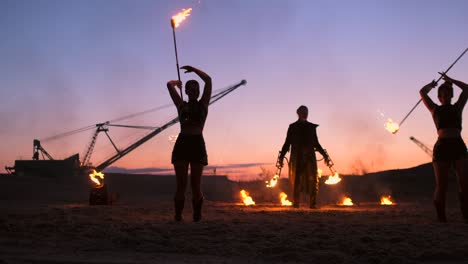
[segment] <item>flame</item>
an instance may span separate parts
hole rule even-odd
[[[292,204],[293,203],[288,200],[287,199],[287,194],[283,192],[282,191],[279,195],[279,196],[281,200],[281,205],[284,206],[291,206]]]
[[[89,174],[90,179],[95,183],[97,188],[100,188],[104,186],[104,185],[105,184],[98,179],[99,177],[102,181],[104,178],[104,174],[93,169],[93,173]]]
[[[395,203],[391,200],[391,196],[389,195],[387,196],[383,196],[380,198],[381,204],[382,205],[392,205]]]
[[[266,181],[267,185],[265,186],[268,188],[272,188],[276,186],[279,178],[279,174],[278,176],[276,173],[270,181]]]
[[[317,177],[320,178],[321,178],[322,174],[322,170],[319,168],[318,167],[317,173]]]
[[[392,121],[392,119],[388,118],[387,122],[384,125],[386,129],[387,130],[392,133],[394,134],[398,132],[399,128],[399,124],[397,123]]]
[[[182,9],[182,11],[177,14],[178,15],[172,16],[172,22],[175,28],[177,28],[181,23],[183,21],[187,18],[186,17],[190,16],[190,12],[192,11],[192,8],[188,8],[190,9]]]
[[[246,206],[253,205],[255,205],[255,202],[253,200],[249,195],[249,193],[244,190],[242,190],[240,191],[241,197],[243,201]]]
[[[340,176],[339,176],[338,172],[334,172],[336,173],[333,175],[328,176],[328,178],[325,182],[325,184],[332,185],[339,183],[341,180]]]
[[[342,201],[339,205],[348,206],[352,206],[354,205],[351,199],[352,198],[346,197],[344,197]]]

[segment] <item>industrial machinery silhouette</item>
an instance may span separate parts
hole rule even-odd
[[[171,106],[173,104],[169,104],[159,107],[129,115],[110,121],[88,126],[78,129],[56,135],[42,140],[43,142],[58,139],[93,129],[95,130],[81,162],[79,159],[79,154],[75,154],[63,160],[54,159],[43,147],[40,140],[36,139],[33,140],[33,160],[16,160],[13,167],[6,166],[5,169],[12,174],[33,176],[62,177],[65,175],[81,175],[90,173],[92,170],[101,171],[125,156],[149,140],[162,132],[166,129],[179,122],[178,116],[159,127],[137,126],[122,125],[113,123],[126,119]],[[148,129],[152,131],[123,149],[118,148],[108,133],[111,126],[120,127],[144,129]],[[102,132],[104,132],[114,148],[116,153],[95,167],[90,163],[98,135]],[[210,105],[214,103],[243,85],[247,82],[243,80],[238,83],[221,90],[213,95],[210,101]]]
[[[431,149],[421,142],[412,136],[411,135],[410,140],[411,140],[418,146],[427,154],[431,157],[433,156],[433,153]]]

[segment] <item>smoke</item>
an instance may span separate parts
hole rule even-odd
[[[338,108],[337,111],[331,113],[328,123],[333,127],[327,127],[328,131],[334,132],[329,135],[327,134],[319,135],[323,146],[327,142],[336,142],[337,149],[327,149],[341,173],[361,175],[374,171],[379,171],[386,167],[388,160],[388,148],[392,146],[392,139],[388,131],[385,130],[380,118],[374,111],[364,111],[359,109],[355,109],[351,111],[344,111]],[[323,130],[325,128],[319,127]]]
[[[356,175],[363,175],[372,172],[380,170],[385,164],[386,159],[387,155],[384,145],[382,144],[375,143],[377,144],[366,144],[361,152],[360,151],[352,162],[350,166],[351,170],[351,174]]]

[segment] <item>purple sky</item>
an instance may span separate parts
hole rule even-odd
[[[190,1],[104,1],[0,0],[0,111],[1,129],[0,166],[13,165],[15,159],[30,159],[32,154],[32,140],[46,138],[53,135],[171,103],[165,84],[168,80],[177,78],[170,17],[184,8],[193,7],[192,15],[176,30],[180,66],[188,64],[201,68],[212,76],[215,91],[245,79],[249,82],[211,107],[204,132],[207,144],[210,165],[253,163],[272,163],[267,168],[272,169],[289,124],[296,120],[295,108],[303,104],[309,106],[309,121],[320,124],[318,135],[322,144],[328,151],[340,172],[351,173],[410,167],[430,161],[430,157],[408,139],[412,135],[431,148],[436,139],[436,131],[429,113],[421,103],[395,136],[382,127],[388,117],[399,122],[419,99],[418,92],[421,86],[438,77],[437,72],[446,69],[468,45],[468,1],[461,1],[290,1],[218,1],[212,0]],[[127,168],[170,167],[170,155],[173,145],[167,137],[178,134],[179,128],[177,124],[113,165]],[[91,137],[91,130],[79,135],[42,143],[54,158],[64,158],[75,153],[83,154]],[[175,107],[170,107],[122,123],[135,125],[161,125],[176,115]],[[144,132],[111,127],[110,134],[121,149],[135,140]],[[100,135],[92,161],[97,164],[114,153],[105,136]],[[451,77],[468,82],[468,54],[450,72]],[[193,79],[195,75],[182,75],[182,80]],[[259,167],[253,167],[251,174],[260,172]],[[465,130],[461,135],[467,139]]]

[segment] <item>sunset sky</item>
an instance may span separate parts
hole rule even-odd
[[[291,1],[249,0],[227,1],[205,0],[190,1],[70,0],[0,0],[0,112],[1,128],[0,167],[13,166],[15,159],[32,159],[32,139],[44,139],[54,135],[161,106],[172,103],[165,85],[168,80],[177,78],[170,17],[185,8],[193,7],[191,14],[176,31],[180,66],[188,64],[200,68],[212,76],[215,92],[245,79],[248,83],[211,106],[204,131],[210,165],[231,168],[224,172],[235,174],[237,167],[249,167],[251,171],[238,177],[245,180],[260,172],[260,165],[272,170],[289,124],[297,120],[296,110],[299,105],[309,106],[309,121],[319,124],[318,135],[321,143],[331,156],[339,172],[348,174],[410,167],[428,162],[432,159],[408,138],[413,136],[431,148],[436,140],[436,130],[428,110],[421,104],[405,122],[396,136],[383,129],[388,117],[399,123],[419,99],[418,91],[423,85],[439,77],[437,72],[445,70],[468,46],[468,1],[461,0],[439,1],[432,0],[356,1]],[[131,169],[154,168],[171,168],[170,159],[173,144],[168,137],[179,133],[178,123],[111,166]],[[41,143],[55,159],[65,158],[75,153],[83,155],[94,131],[90,130],[79,134]],[[157,126],[176,116],[176,107],[170,106],[117,124]],[[148,131],[110,127],[109,134],[119,148],[126,147]],[[97,165],[115,152],[103,133],[99,136],[92,162]],[[448,73],[452,77],[468,83],[468,54]],[[193,74],[181,73],[183,82],[197,77]],[[466,128],[462,133],[463,139],[468,140]],[[429,95],[437,102],[435,91]],[[464,111],[464,120],[468,120],[468,111]]]

